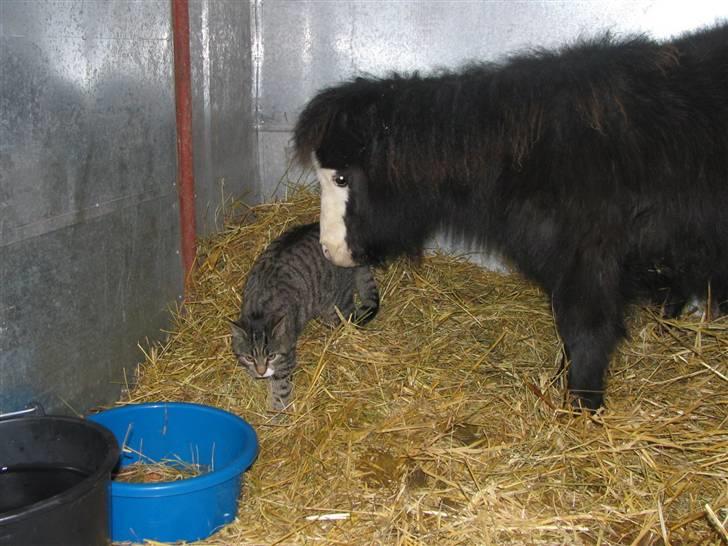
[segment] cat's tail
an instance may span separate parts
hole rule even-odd
[[[375,317],[379,309],[379,294],[377,286],[371,270],[368,266],[357,267],[355,274],[355,284],[359,297],[360,301],[352,316],[352,321],[360,325],[366,324]]]

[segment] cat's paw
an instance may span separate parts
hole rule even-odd
[[[270,411],[275,413],[284,412],[289,412],[293,410],[293,406],[292,401],[288,398],[282,398],[273,396],[270,402]]]
[[[271,403],[269,411],[271,423],[278,424],[285,422],[294,410],[293,404],[289,401],[285,401],[278,399],[274,399]]]

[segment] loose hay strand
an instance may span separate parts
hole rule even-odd
[[[545,294],[519,276],[487,272],[461,258],[437,252],[416,264],[401,259],[375,272],[382,297],[379,315],[363,329],[347,324],[333,330],[315,322],[307,327],[298,344],[299,368],[294,377],[294,405],[284,420],[274,422],[267,410],[265,382],[251,380],[236,364],[231,353],[228,320],[237,316],[244,277],[266,244],[290,226],[316,220],[319,196],[304,187],[290,189],[288,200],[251,207],[237,205],[221,233],[200,243],[197,269],[184,310],[176,312],[167,342],[145,348],[145,360],[126,402],[182,400],[214,405],[238,414],[255,425],[262,445],[259,457],[246,476],[244,493],[236,521],[200,544],[211,546],[238,544],[657,544],[718,544],[725,539],[719,519],[728,515],[728,437],[727,424],[728,320],[662,320],[652,310],[635,308],[628,319],[632,337],[615,352],[609,379],[608,410],[590,418],[563,411],[563,386],[557,371],[562,351]]]
[[[204,468],[197,464],[187,463],[183,461],[173,459],[168,461],[148,462],[138,462],[130,464],[118,471],[113,477],[114,481],[132,483],[153,483],[178,481],[199,476],[207,472]]]
[[[726,531],[725,524],[720,522],[717,516],[709,504],[705,504],[706,515],[710,523],[718,532],[721,538],[725,544],[728,544],[728,531]]]

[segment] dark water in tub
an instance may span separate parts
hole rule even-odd
[[[72,467],[46,464],[42,465],[36,464],[34,465],[15,465],[8,467],[0,466],[0,514],[14,510],[40,501],[62,492],[74,486],[84,480],[89,475],[85,471]]]

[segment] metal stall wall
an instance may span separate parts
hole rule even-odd
[[[40,400],[50,411],[81,412],[94,405],[117,400],[126,375],[142,357],[136,343],[158,336],[169,319],[169,309],[182,293],[176,165],[172,38],[169,0],[39,1],[1,0],[0,5],[0,412],[19,409],[31,400]],[[254,132],[250,112],[249,6],[241,1],[191,1],[195,145],[200,151],[198,165],[198,226],[212,231],[223,179],[229,193],[242,194],[249,190],[244,181],[254,174]]]
[[[240,198],[250,203],[261,202],[258,177],[254,103],[251,99],[252,79],[250,5],[243,0],[190,0],[191,53],[193,100],[193,130],[198,232],[202,235],[215,232],[222,226],[223,208],[234,198]]]
[[[664,38],[714,22],[719,18],[728,19],[728,3],[708,0],[690,2],[667,0],[482,0],[404,0],[395,2],[303,0],[297,2],[253,0],[254,97],[257,107],[261,195],[267,198],[273,194],[286,170],[291,156],[290,141],[292,125],[304,104],[318,89],[355,75],[382,76],[391,71],[428,71],[441,67],[456,67],[470,60],[498,61],[511,52],[534,47],[549,47],[609,30],[618,34],[645,32],[657,38]],[[500,268],[500,263],[485,254],[474,258],[489,267]],[[473,251],[441,238],[438,243],[461,250]],[[296,179],[297,172],[288,176]]]

